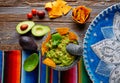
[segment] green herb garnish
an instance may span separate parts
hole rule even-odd
[[[56,33],[52,35],[52,46],[55,47],[56,47],[61,43],[62,37],[59,33]]]

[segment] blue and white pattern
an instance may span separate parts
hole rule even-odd
[[[103,34],[104,38],[111,38],[116,39],[115,35],[114,37],[113,27],[112,26],[108,26],[106,27],[101,27],[101,31]],[[109,33],[109,34],[108,35],[108,33]]]
[[[115,74],[110,72],[115,71],[116,67],[116,64],[118,67],[120,62],[119,58],[120,58],[118,51],[116,51],[116,49],[120,50],[118,48],[119,46],[120,48],[120,30],[118,26],[120,26],[120,3],[114,5],[110,7],[109,7],[101,12],[93,21],[90,25],[86,33],[84,40],[84,55],[83,53],[85,64],[86,64],[86,68],[93,82],[94,83],[118,83],[114,81],[110,82],[111,79],[113,79],[114,75],[111,74]],[[102,64],[105,67],[104,70],[99,69],[102,68]],[[107,71],[106,74],[103,72]],[[118,79],[116,75],[116,79],[120,80]],[[116,44],[117,44],[117,48],[115,44]],[[114,44],[112,43],[116,42]],[[99,47],[102,46],[102,48]],[[112,49],[114,47],[116,48]],[[113,56],[114,54],[116,56]],[[107,46],[107,50],[106,48]],[[112,53],[113,55],[111,55]],[[92,62],[91,60],[92,58]],[[98,49],[99,48],[101,49]],[[104,50],[106,51],[103,51]],[[115,51],[117,52],[114,52]],[[102,53],[103,52],[105,53]]]
[[[116,65],[108,63],[103,62],[105,61],[100,61],[97,67],[95,72],[98,74],[103,75],[101,76],[109,77],[111,72],[115,67],[116,69]]]
[[[118,65],[111,73],[109,83],[120,83],[120,66]]]

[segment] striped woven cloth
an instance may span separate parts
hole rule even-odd
[[[40,59],[39,64],[35,70],[31,72],[28,72],[24,71],[23,66],[24,60],[31,54],[33,53],[29,51],[27,51],[14,50],[12,51],[0,51],[0,81],[1,79],[0,83],[91,83],[91,82],[88,75],[87,74],[85,69],[84,66],[82,58],[81,59],[79,63],[72,68],[66,71],[58,71],[54,70],[43,64],[42,65],[41,59],[40,52],[38,52],[39,56]]]

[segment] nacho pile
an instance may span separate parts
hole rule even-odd
[[[45,9],[48,11],[49,17],[50,18],[54,18],[61,17],[59,16],[65,15],[70,11],[72,7],[66,4],[68,3],[63,0],[57,0],[55,1],[46,3],[45,5]]]
[[[91,9],[87,7],[83,6],[79,6],[75,8],[74,7],[72,14],[72,16],[73,20],[74,20],[79,23],[82,24],[84,24],[88,18],[91,12]]]

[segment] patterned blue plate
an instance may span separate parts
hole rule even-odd
[[[84,55],[84,60],[86,67],[87,70],[89,75],[90,75],[90,77],[93,82],[94,83],[109,83],[110,76],[112,71],[116,68],[116,65],[107,63],[96,55],[94,51],[92,50],[91,45],[92,45],[98,42],[107,38],[113,38],[114,40],[114,34],[112,30],[113,26],[113,22],[115,13],[118,12],[120,13],[120,3],[118,3],[116,4],[111,6],[104,10],[98,15],[96,17],[90,25],[86,33],[84,40],[84,52],[83,57]]]

